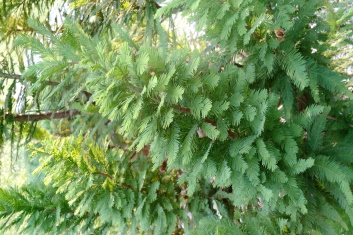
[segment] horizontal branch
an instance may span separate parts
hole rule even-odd
[[[14,74],[10,74],[0,73],[0,77],[14,79],[22,79],[22,76],[20,75]]]
[[[180,113],[192,114],[189,108],[182,107],[177,105],[173,105],[172,108],[177,111],[182,112]],[[127,88],[136,93],[141,93],[141,91],[137,88],[134,87],[130,85],[127,85]],[[228,137],[233,139],[237,137],[232,131],[228,130]],[[212,124],[214,126],[216,126],[216,121],[211,120],[207,119],[203,119],[203,121]],[[159,103],[161,102],[161,100],[154,98],[150,98],[153,100]]]
[[[28,114],[17,114],[5,113],[1,118],[0,116],[0,120],[3,120],[9,118],[17,122],[31,122],[43,120],[59,119],[72,117],[76,115],[80,114],[78,110],[63,110],[65,111],[49,112],[42,113]]]
[[[113,177],[110,175],[106,173],[102,172],[94,172],[94,174],[100,175],[110,179],[113,180]]]
[[[25,79],[21,76],[23,75],[13,74],[0,73],[0,77],[11,79],[22,80],[24,81]],[[60,84],[60,82],[56,81],[43,81],[46,82],[46,85],[52,85],[54,86]]]
[[[332,120],[347,124],[350,128],[353,128],[353,125],[351,124],[349,124],[341,120],[338,120],[338,119],[331,116],[327,116],[326,118]]]
[[[57,213],[57,210],[55,209],[44,209],[44,212],[51,213]],[[75,211],[73,210],[71,210],[66,212],[62,211],[61,212],[61,213],[74,214],[75,216]],[[89,216],[92,214],[88,212],[85,212],[84,214],[85,216]],[[98,214],[94,214],[98,216],[100,215]]]

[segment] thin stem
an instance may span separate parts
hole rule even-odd
[[[0,77],[11,79],[19,80],[24,81],[26,80],[21,76],[23,75],[13,74],[0,73]],[[45,81],[47,85],[52,85],[54,86],[60,84],[60,82],[56,81]]]
[[[331,116],[328,116],[325,118],[336,121],[343,123],[345,123],[351,128],[353,128],[353,125],[351,124],[349,124],[341,120],[338,120],[338,119]]]
[[[189,108],[182,107],[177,105],[172,105],[173,109],[182,113],[191,114],[192,114]],[[133,85],[127,85],[127,88],[136,93],[139,94],[141,93],[140,89],[137,88],[132,86]],[[228,130],[228,137],[234,139],[232,138],[237,138],[237,137],[232,131]],[[212,124],[214,126],[216,126],[216,121],[207,119],[203,119],[203,121]],[[151,99],[159,103],[162,101],[160,100],[152,97]]]
[[[81,113],[77,110],[63,110],[65,111],[49,112],[44,113],[28,114],[19,114],[5,113],[1,118],[0,116],[0,120],[4,120],[8,117],[12,117],[12,120],[18,122],[31,122],[43,120],[59,119],[72,117],[80,114]]]
[[[94,172],[94,174],[100,175],[110,179],[112,180],[114,178],[112,176],[106,173],[102,172]]]
[[[14,74],[10,74],[0,73],[0,77],[8,78],[13,79],[22,79],[22,76],[20,75]]]

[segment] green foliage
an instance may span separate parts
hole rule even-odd
[[[33,173],[42,173],[44,185],[33,185],[25,186],[19,189],[12,188],[1,191],[0,208],[2,218],[9,221],[3,225],[3,229],[8,227],[12,224],[17,224],[27,220],[28,226],[22,231],[31,233],[35,231],[43,233],[51,232],[60,233],[66,232],[105,233],[112,228],[122,231],[131,230],[152,231],[156,234],[170,234],[177,225],[177,217],[182,211],[183,199],[179,202],[175,200],[176,194],[182,190],[172,182],[177,173],[173,171],[161,173],[159,169],[151,171],[151,162],[146,160],[144,155],[134,153],[136,159],[131,160],[131,153],[125,153],[121,150],[108,150],[100,148],[93,144],[85,144],[82,139],[67,138],[60,141],[48,141],[42,146],[30,146],[32,159],[40,158],[41,164]],[[73,222],[68,228],[67,219]]]
[[[344,26],[352,21],[350,11],[338,17],[333,9],[334,5],[325,1],[283,1],[231,0],[222,2],[206,0],[165,1],[162,8],[156,1],[72,1],[73,13],[81,8],[91,10],[85,15],[68,17],[60,27],[60,32],[52,32],[51,27],[29,19],[28,24],[37,32],[36,36],[25,34],[16,37],[15,46],[27,50],[41,60],[29,65],[22,73],[33,96],[28,102],[36,103],[38,109],[75,110],[77,114],[64,122],[49,121],[58,127],[50,128],[43,125],[53,136],[60,127],[68,131],[58,136],[42,139],[28,147],[34,160],[41,160],[35,172],[44,182],[25,185],[21,188],[3,188],[0,192],[0,215],[3,221],[1,229],[5,230],[13,226],[23,226],[23,233],[41,232],[106,234],[119,232],[123,233],[166,234],[178,233],[195,234],[342,234],[353,230],[352,157],[352,95],[347,86],[348,77],[333,67],[330,55],[335,56],[333,40],[339,23],[342,33],[350,34]],[[176,22],[174,18],[180,13],[203,34],[194,46],[185,46],[174,29]],[[14,116],[9,115],[5,121],[15,123]]]
[[[190,234],[200,234],[237,234],[241,235],[244,234],[235,224],[230,221],[226,219],[219,219],[209,216],[211,217],[206,217],[201,220],[199,225],[200,229],[196,232]]]

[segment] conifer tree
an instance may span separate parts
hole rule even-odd
[[[38,58],[22,70],[18,80],[27,86],[26,102],[42,111],[37,114],[2,111],[1,127],[15,123],[46,121],[57,124],[58,118],[65,131],[59,133],[43,124],[36,130],[46,132],[46,138],[34,139],[26,146],[31,160],[40,162],[32,177],[22,187],[1,187],[0,192],[0,231],[17,226],[22,234],[117,234],[271,234],[349,234],[353,229],[353,196],[351,187],[353,182],[353,107],[350,77],[342,71],[353,63],[347,60],[352,54],[341,50],[352,46],[352,5],[349,1],[333,2],[318,0],[280,0],[274,1],[244,0],[100,1],[67,1],[69,10],[63,24],[54,30],[50,24],[29,18],[26,22],[34,34],[23,33],[16,36],[14,46]],[[194,41],[183,38],[176,28],[180,17],[187,19],[190,26],[201,35]],[[1,128],[1,135],[6,137],[5,129]]]

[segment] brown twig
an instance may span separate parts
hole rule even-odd
[[[78,115],[81,113],[77,110],[63,110],[65,111],[49,112],[44,113],[28,114],[19,114],[5,113],[1,118],[0,116],[0,120],[4,120],[5,119],[10,118],[14,121],[19,122],[30,122],[44,120],[59,119],[72,117],[76,115]]]
[[[114,178],[112,176],[106,173],[102,172],[94,172],[94,174],[100,175],[110,179],[112,180]]]
[[[350,128],[353,128],[353,125],[351,124],[349,124],[341,120],[338,120],[338,119],[331,116],[326,116],[326,118],[332,120],[347,124]]]
[[[172,105],[173,109],[182,113],[191,114],[192,114],[190,109],[188,108],[183,107],[176,105]],[[139,94],[141,93],[140,89],[137,88],[130,85],[127,85],[127,88],[136,93]],[[217,123],[215,121],[207,119],[203,119],[203,121],[212,124],[213,126],[217,126]],[[228,137],[233,139],[237,137],[232,131],[228,130]],[[153,100],[159,103],[161,102],[161,100],[154,98],[150,98]]]

